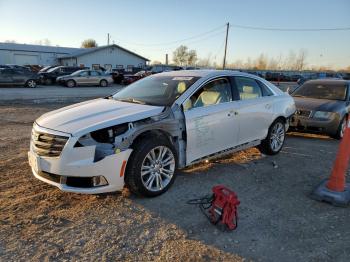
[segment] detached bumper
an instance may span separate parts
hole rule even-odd
[[[301,116],[295,115],[291,118],[290,123],[290,129],[294,129],[295,130],[308,132],[315,133],[334,135],[336,134],[340,123],[340,119],[339,117],[335,117],[331,119],[324,120],[320,120],[312,118],[303,117]]]

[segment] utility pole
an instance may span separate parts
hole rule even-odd
[[[108,32],[107,37],[107,44],[109,47],[110,43],[110,34]]]
[[[227,47],[228,37],[229,27],[229,23],[227,23],[226,26],[227,26],[226,33],[225,48],[224,54],[223,65],[223,69],[225,69],[226,63],[226,59]]]

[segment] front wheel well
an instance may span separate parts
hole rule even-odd
[[[131,147],[133,147],[140,142],[145,139],[157,137],[164,137],[172,144],[173,144],[173,140],[171,135],[165,131],[158,129],[154,129],[156,130],[149,130],[142,133],[137,136],[133,141],[131,145]]]

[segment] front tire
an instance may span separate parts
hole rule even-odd
[[[128,162],[125,180],[126,184],[132,192],[148,197],[154,197],[166,192],[173,183],[175,179],[175,171],[177,167],[177,156],[176,151],[172,144],[167,139],[158,137],[156,138],[144,139],[137,142]]]
[[[66,84],[67,87],[71,88],[75,87],[76,84],[74,80],[68,80]]]
[[[271,125],[269,129],[267,137],[266,137],[258,147],[258,148],[261,152],[262,153],[269,155],[274,155],[279,153],[279,152],[282,148],[284,144],[286,132],[285,129],[285,122],[280,119],[276,119]]]
[[[344,116],[339,125],[338,130],[337,128],[337,133],[332,137],[339,140],[341,140],[343,138],[346,127],[346,124],[347,120],[346,116]]]

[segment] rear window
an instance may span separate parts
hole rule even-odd
[[[319,99],[340,100],[346,100],[347,90],[347,86],[343,83],[313,83],[307,82],[301,86],[296,90],[293,92],[292,96],[297,97],[303,97]]]

